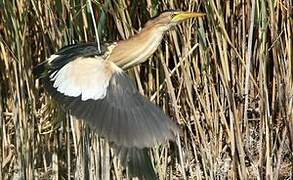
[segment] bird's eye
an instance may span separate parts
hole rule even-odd
[[[174,18],[176,15],[176,13],[172,13],[174,14],[171,14],[171,18]]]

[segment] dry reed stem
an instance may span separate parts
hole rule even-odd
[[[33,67],[61,47],[75,42],[94,41],[97,36],[102,41],[125,39],[136,33],[149,18],[166,9],[176,9],[207,12],[207,16],[201,19],[185,22],[166,35],[159,49],[149,61],[141,66],[129,71],[140,92],[164,109],[171,119],[179,123],[182,130],[177,142],[153,148],[150,153],[160,179],[292,179],[293,169],[293,106],[292,17],[292,2],[259,0],[245,1],[192,1],[188,0],[152,1],[116,0],[92,1],[82,0],[78,1],[60,0],[53,1],[23,0],[1,0],[0,6],[0,179],[126,179],[127,175],[105,141],[101,139],[84,124],[67,115],[44,91],[41,84],[35,80],[32,74]],[[93,9],[87,8],[89,1]],[[96,19],[96,28],[92,20]]]

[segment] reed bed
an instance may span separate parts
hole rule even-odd
[[[135,82],[140,92],[157,104],[175,121],[179,124],[182,131],[177,143],[171,143],[153,148],[150,154],[160,179],[293,179],[293,167],[293,98],[292,77],[293,71],[292,34],[293,30],[292,11],[292,1],[250,0],[221,1],[177,0],[94,0],[90,1],[82,0],[0,0],[0,179],[126,179],[125,173],[105,140],[99,138],[89,127],[65,113],[47,94],[40,83],[32,74],[33,67],[44,60],[63,46],[77,42],[96,41],[98,36],[101,43],[125,39],[136,33],[148,19],[167,9],[175,9],[205,12],[205,17],[184,23],[177,27],[166,35],[159,49],[149,61],[128,72]]]

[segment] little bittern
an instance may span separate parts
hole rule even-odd
[[[182,21],[195,17],[203,16],[205,14],[201,13],[175,11],[167,11],[148,21],[144,27],[140,32],[129,39],[120,41],[110,44],[106,44],[102,46],[102,52],[99,52],[97,44],[93,43],[79,44],[70,45],[61,49],[56,53],[52,55],[45,61],[37,66],[34,70],[35,75],[43,81],[45,88],[48,92],[56,101],[60,103],[73,115],[86,122],[95,130],[98,135],[107,139],[115,150],[123,166],[127,167],[131,176],[136,176],[142,179],[157,179],[150,159],[146,150],[150,147],[167,140],[174,140],[175,135],[178,131],[177,125],[172,121],[158,108],[139,93],[136,88],[130,80],[124,70],[144,62],[155,52],[161,41],[165,32]]]

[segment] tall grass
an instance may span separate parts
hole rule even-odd
[[[292,2],[263,0],[208,1],[172,0],[167,1],[103,0],[90,1],[94,11],[91,11],[87,0],[0,0],[0,154],[0,179],[120,179],[125,178],[125,173],[111,151],[107,142],[101,139],[84,124],[65,113],[46,93],[39,82],[35,80],[32,74],[32,68],[61,47],[72,43],[84,41],[95,41],[95,33],[99,36],[101,42],[125,39],[137,32],[148,19],[167,9],[176,9],[206,12],[207,16],[201,19],[191,20],[181,25],[166,35],[159,49],[149,61],[129,72],[135,81],[140,92],[157,104],[175,121],[179,123],[182,129],[182,133],[178,142],[153,148],[151,155],[160,179],[293,179],[293,133],[292,42],[293,23],[292,16]],[[97,28],[94,28],[93,19],[96,19]]]

